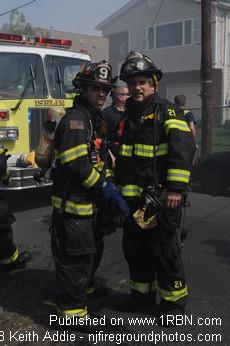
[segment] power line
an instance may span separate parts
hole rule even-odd
[[[22,5],[7,11],[2,13],[0,13],[0,16],[2,16],[12,12],[13,11],[19,9],[28,5],[35,2],[37,0],[34,0],[30,1]]]
[[[156,21],[161,9],[163,5],[165,0],[162,0],[157,12],[154,18],[152,24],[151,22],[151,27],[153,27]],[[142,51],[141,49],[142,53],[144,49],[148,38],[148,32],[145,36],[145,38],[143,42]]]

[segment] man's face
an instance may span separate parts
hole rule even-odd
[[[110,90],[108,87],[99,85],[88,85],[84,93],[84,95],[88,101],[90,105],[97,109],[101,111],[106,101],[106,99]]]
[[[142,102],[148,96],[154,93],[155,93],[155,87],[152,83],[152,81],[149,77],[142,75],[144,76],[135,76],[131,78],[128,82],[128,86],[130,95],[132,99],[136,102]]]
[[[125,105],[125,103],[127,99],[129,96],[129,91],[127,87],[123,87],[123,86],[121,87],[116,87],[113,92],[115,97],[118,97],[116,98],[120,100],[119,101]]]

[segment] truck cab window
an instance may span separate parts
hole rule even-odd
[[[11,53],[6,53],[2,52],[4,53],[0,53],[0,98],[12,98],[19,97],[23,94],[23,98],[39,98],[47,96],[47,90],[42,62],[41,57],[35,54]]]
[[[63,56],[55,56],[47,55],[45,58],[45,65],[47,74],[49,91],[50,95],[55,98],[68,98],[68,94],[73,90],[72,80],[73,80],[77,72],[79,72],[83,62],[83,60],[70,58]]]

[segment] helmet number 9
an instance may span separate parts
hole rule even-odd
[[[103,79],[107,79],[108,77],[108,69],[105,67],[101,67],[99,73],[99,78]]]

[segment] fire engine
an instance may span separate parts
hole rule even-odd
[[[8,165],[11,177],[10,181],[8,185],[0,184],[0,189],[17,190],[32,188],[46,185],[46,179],[39,185],[34,178],[39,171],[38,167],[27,159],[29,153],[33,152],[37,148],[42,130],[42,125],[47,118],[49,108],[62,107],[65,109],[72,106],[74,94],[73,91],[72,80],[85,62],[90,60],[90,56],[85,53],[79,53],[68,50],[72,44],[71,40],[49,38],[7,34],[0,33],[0,146],[6,148],[11,156],[8,160]]]

